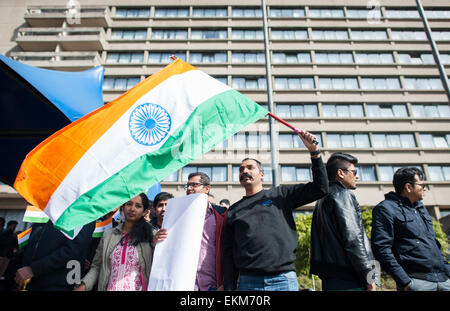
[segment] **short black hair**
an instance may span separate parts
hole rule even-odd
[[[227,199],[224,199],[220,200],[219,204],[224,203],[229,206],[230,206],[230,201]]]
[[[160,192],[160,193],[156,195],[153,201],[153,207],[156,208],[156,207],[159,203],[159,202],[168,200],[175,197],[170,193],[166,192]]]
[[[244,159],[240,162],[243,163],[244,161],[251,160],[252,160],[256,162],[258,167],[260,171],[263,171],[262,163],[258,160],[254,158],[252,158],[248,157]]]
[[[329,181],[335,180],[337,173],[338,170],[340,169],[344,170],[348,168],[350,164],[356,165],[358,163],[358,159],[355,157],[349,154],[340,152],[334,152],[330,157],[327,162],[326,167],[328,178]]]
[[[196,176],[200,176],[200,182],[204,185],[210,185],[211,183],[210,177],[205,173],[201,172],[194,172],[188,175],[188,180]]]
[[[400,168],[394,173],[393,178],[393,183],[395,191],[397,194],[401,194],[403,191],[406,184],[409,183],[412,185],[416,182],[415,176],[417,175],[420,179],[423,179],[423,172],[419,169],[415,167],[404,167]]]

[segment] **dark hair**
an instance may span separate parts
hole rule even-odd
[[[156,207],[159,203],[159,202],[168,200],[175,197],[170,193],[166,192],[160,192],[160,193],[156,195],[153,201],[153,207],[156,208]]]
[[[230,201],[227,199],[224,199],[220,200],[219,204],[224,203],[229,206],[230,205]]]
[[[188,175],[188,180],[196,176],[200,176],[200,182],[204,185],[210,185],[211,183],[210,177],[205,173],[201,172],[195,172]]]
[[[327,162],[326,167],[328,178],[329,181],[335,180],[337,173],[338,170],[341,169],[343,170],[348,169],[350,163],[351,164],[355,165],[358,163],[358,159],[355,157],[349,154],[340,152],[336,152],[331,155]]]
[[[251,160],[252,160],[256,162],[259,170],[262,171],[263,171],[262,163],[258,160],[253,158],[249,158],[249,157],[244,159],[240,162],[243,163],[244,161]]]
[[[139,243],[144,242],[148,242],[151,244],[153,240],[153,235],[151,226],[145,221],[144,217],[136,222],[130,232],[121,240],[121,244],[125,243],[124,242],[124,238],[129,237],[130,239],[130,244],[135,246]],[[143,203],[144,211],[150,209],[150,203],[148,197],[144,192],[139,194]],[[125,204],[121,205],[124,206]]]
[[[393,183],[395,191],[397,194],[401,194],[406,184],[409,182],[412,186],[416,181],[415,177],[417,174],[420,179],[423,179],[423,172],[419,169],[415,167],[402,167],[404,168],[400,168],[394,173],[393,178]]]

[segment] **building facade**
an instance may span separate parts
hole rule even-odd
[[[372,207],[382,200],[386,192],[393,190],[391,182],[393,173],[400,166],[418,166],[424,171],[428,188],[424,202],[433,216],[440,219],[450,214],[450,205],[447,193],[450,189],[450,110],[448,100],[415,0],[368,1],[364,0],[341,1],[325,0],[266,0],[273,90],[274,113],[298,128],[307,130],[318,135],[324,161],[335,151],[348,152],[358,157],[359,184],[355,193],[361,205]],[[99,65],[105,66],[104,101],[109,102],[171,61],[170,55],[175,55],[241,92],[261,105],[268,105],[262,12],[260,0],[222,1],[74,0],[3,0],[0,4],[0,53],[28,64],[48,69],[76,71]],[[281,184],[291,184],[310,181],[311,177],[309,155],[298,137],[284,125],[276,124],[275,146],[270,146],[268,118],[264,118],[241,131],[210,152],[162,181],[162,190],[183,196],[188,174],[200,169],[212,177],[212,192],[217,202],[225,197],[234,203],[245,194],[238,181],[238,166],[244,157],[253,157],[262,160],[266,172],[265,187],[272,185],[271,148],[275,148],[278,159],[278,177]],[[445,0],[422,0],[447,76],[450,69],[450,3]],[[26,203],[12,188],[0,185],[0,215],[22,215]],[[311,212],[314,204],[299,208],[300,212]]]

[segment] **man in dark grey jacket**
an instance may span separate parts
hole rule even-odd
[[[396,282],[398,290],[425,291],[450,291],[450,265],[445,259],[440,249],[440,245],[436,238],[431,217],[422,202],[426,187],[424,183],[422,171],[414,167],[406,167],[396,170],[392,181],[396,192],[390,192],[385,195],[385,200],[381,202],[373,209],[372,228],[372,246],[376,259],[380,262],[382,269],[392,276]]]
[[[333,153],[329,159],[326,166],[329,180],[329,194],[318,201],[314,210],[311,231],[311,273],[319,276],[322,280],[322,290],[367,290],[372,291],[376,290],[376,279],[379,275],[365,230],[362,223],[361,211],[358,201],[350,189],[356,189],[356,183],[358,178],[355,166],[358,159],[346,153]]]

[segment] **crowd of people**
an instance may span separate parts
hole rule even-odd
[[[211,179],[203,172],[190,173],[185,189],[187,194],[202,193],[209,195],[206,210],[194,289],[200,291],[240,290],[249,291],[297,291],[299,287],[295,268],[297,233],[293,212],[296,208],[316,201],[311,228],[310,261],[311,273],[320,277],[323,290],[346,290],[375,291],[379,285],[381,268],[394,278],[398,291],[450,290],[450,266],[443,255],[435,235],[431,218],[422,202],[426,190],[423,173],[417,168],[407,167],[398,169],[393,176],[394,191],[387,193],[384,200],[374,207],[370,241],[363,226],[360,205],[353,191],[357,186],[358,174],[356,167],[359,159],[349,154],[336,152],[324,163],[314,135],[303,131],[298,135],[311,155],[312,182],[263,188],[264,172],[260,161],[251,157],[242,160],[239,170],[239,181],[246,195],[232,205],[224,198],[217,206],[211,193]],[[161,192],[155,196],[152,203],[143,192],[120,206],[123,221],[114,221],[112,228],[104,232],[101,238],[92,237],[96,222],[86,224],[73,241],[69,239],[49,222],[41,224],[33,224],[28,244],[23,250],[17,251],[17,240],[14,233],[16,223],[8,223],[8,228],[0,235],[0,261],[3,289],[99,291],[137,291],[146,290],[151,270],[155,246],[165,240],[170,233],[162,225],[168,201],[175,196],[167,192]],[[70,282],[68,262],[73,260],[80,263],[81,277],[77,282]],[[114,210],[98,221],[112,217]]]

